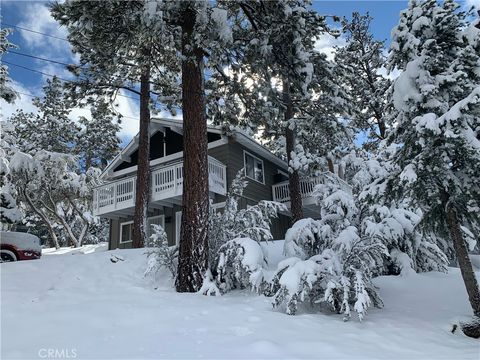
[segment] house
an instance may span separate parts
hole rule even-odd
[[[262,200],[275,200],[289,205],[287,164],[260,144],[239,130],[226,135],[220,127],[208,126],[208,164],[210,195],[214,208],[220,208],[224,206],[228,188],[239,170],[244,169],[246,177],[249,182],[240,201],[240,206],[245,207],[255,204]],[[166,231],[170,244],[179,243],[180,233],[183,174],[183,133],[181,120],[152,118],[150,131],[151,141],[150,157],[151,175],[151,192],[148,211],[147,225],[161,224]],[[113,159],[100,176],[104,183],[94,189],[94,215],[110,220],[109,249],[128,248],[132,246],[133,216],[134,211],[138,152],[138,135]],[[301,186],[305,215],[314,216],[318,214],[315,202],[310,195],[320,178],[301,179]],[[281,239],[291,224],[289,213],[280,215],[272,224],[271,228],[274,239]],[[147,233],[149,234],[152,226],[148,226]]]

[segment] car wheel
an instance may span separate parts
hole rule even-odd
[[[0,250],[0,261],[3,262],[12,262],[17,261],[17,257],[15,253],[11,251],[7,250]]]

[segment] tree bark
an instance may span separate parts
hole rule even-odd
[[[53,227],[48,219],[48,217],[44,214],[42,210],[37,208],[34,204],[33,201],[24,189],[23,192],[24,196],[32,210],[39,216],[47,227],[50,234],[49,243],[51,247],[56,247],[54,248],[59,249],[60,247],[57,236],[54,231]]]
[[[381,119],[377,119],[377,121],[379,128],[380,135],[381,139],[385,139],[386,137],[386,126],[384,120],[380,118]]]
[[[150,142],[150,111],[149,107],[150,95],[150,65],[143,65],[140,81],[140,121],[138,157],[138,165],[136,185],[136,190],[133,230],[133,248],[140,248],[144,246],[146,234],[146,220],[150,190],[150,173],[149,164]]]
[[[182,90],[184,145],[183,158],[184,162],[183,181],[181,238],[179,252],[178,274],[176,281],[176,291],[181,292],[196,292],[201,288],[204,276],[208,268],[208,215],[209,211],[207,143],[207,129],[204,90],[203,67],[203,50],[195,46],[194,35],[195,14],[193,10],[187,9],[184,14],[184,21],[182,28]]]
[[[335,173],[335,169],[333,160],[330,154],[328,154],[326,158],[327,159],[327,163],[329,172],[336,174]]]
[[[462,235],[461,230],[456,211],[453,207],[447,204],[447,222],[452,239],[457,259],[465,285],[471,306],[475,315],[480,317],[480,292],[477,280],[468,254],[468,250],[464,239]]]
[[[286,142],[287,161],[289,165],[289,189],[291,209],[292,221],[294,223],[303,218],[303,214],[302,199],[300,185],[300,178],[298,170],[290,167],[290,163],[292,159],[292,154],[295,150],[295,137],[294,128],[293,130],[291,124],[294,114],[293,105],[290,92],[290,88],[288,81],[284,81],[283,88],[283,99],[286,106],[285,117],[285,121],[287,124],[285,132]]]

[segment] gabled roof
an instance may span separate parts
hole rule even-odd
[[[236,141],[250,150],[281,167],[285,169],[287,168],[287,163],[272,153],[272,152],[239,129],[230,130],[229,135]],[[113,159],[104,170],[101,176],[102,177],[109,173],[137,150],[138,146],[139,133],[132,138],[132,139]],[[165,127],[171,130],[180,134],[183,134],[183,120],[164,118],[151,118],[150,131],[150,136],[159,131],[164,131]],[[227,137],[221,127],[213,125],[207,125],[207,132],[219,134],[226,139]]]

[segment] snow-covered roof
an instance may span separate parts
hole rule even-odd
[[[260,144],[255,140],[239,129],[233,129],[229,131],[229,135],[240,144],[246,147],[251,151],[272,162],[278,166],[287,169],[287,163],[275,155],[264,146]],[[179,133],[183,133],[183,121],[178,119],[162,118],[151,118],[151,125],[150,137],[158,131],[162,131],[167,128]],[[120,164],[138,148],[138,144],[139,134],[137,134],[115,157],[108,165],[102,174],[102,177],[112,172],[114,168]],[[207,127],[207,132],[219,134],[223,137],[227,137],[223,129],[219,126],[209,124]]]

